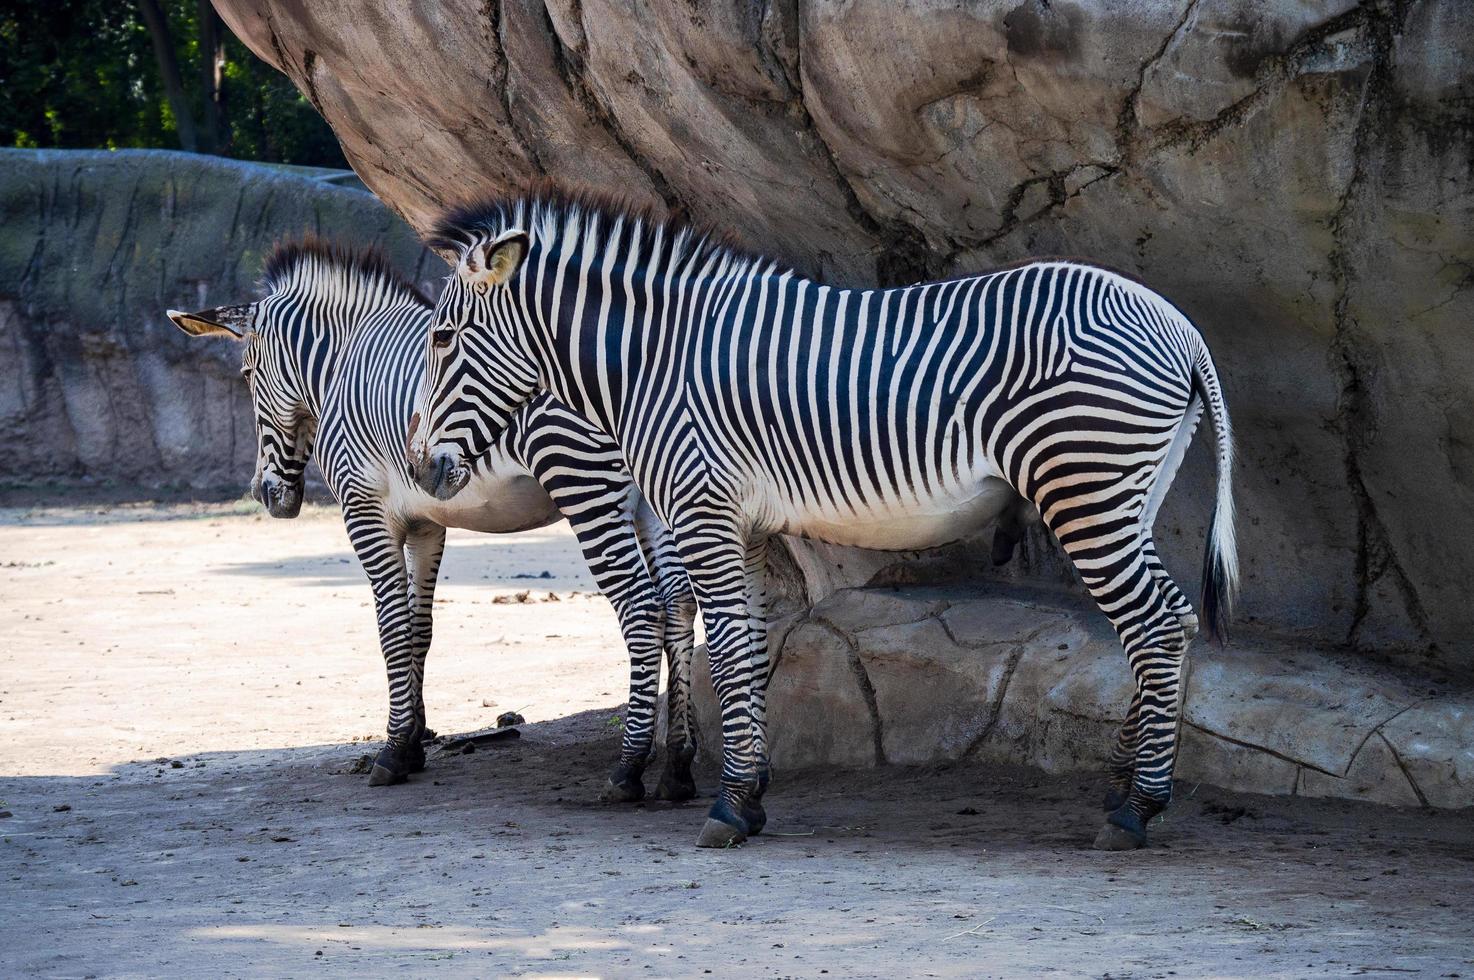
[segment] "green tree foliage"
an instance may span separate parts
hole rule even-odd
[[[67,148],[184,147],[245,159],[331,167],[348,166],[330,129],[284,75],[262,62],[227,31],[204,0],[25,0],[0,5],[0,145]],[[187,108],[190,117],[181,124],[175,106]],[[173,92],[166,61],[173,52]],[[146,14],[157,15],[152,36]]]

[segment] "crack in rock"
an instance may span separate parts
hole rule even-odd
[[[1398,767],[1406,779],[1420,805],[1425,808],[1429,806],[1428,800],[1395,747],[1383,732],[1378,731],[1378,735],[1387,747]]]
[[[510,79],[511,65],[507,55],[503,38],[503,11],[502,0],[483,0],[480,11],[484,38],[491,51],[493,64],[487,85],[498,97],[508,128],[527,161],[543,174],[547,172],[534,143],[521,127],[519,114],[513,110]]]
[[[661,171],[637,147],[596,92],[586,73],[586,42],[578,47],[570,47],[559,34],[550,10],[544,5],[545,26],[552,43],[555,66],[569,92],[594,122],[603,129],[636,167],[645,175],[671,215],[685,214],[685,207]],[[582,20],[582,3],[574,3],[572,8],[580,31],[586,35]]]
[[[1140,94],[1145,85],[1147,73],[1163,58],[1175,39],[1179,36],[1198,5],[1199,0],[1189,0],[1177,22],[1153,54],[1140,65],[1135,83],[1124,99],[1118,115],[1116,127],[1116,139],[1122,167],[1130,166],[1135,160],[1140,123],[1137,114]]]
[[[858,645],[851,635],[831,621],[821,617],[811,617],[808,621],[835,634],[846,646],[848,654],[848,663],[856,681],[871,717],[873,744],[876,765],[887,763],[884,747],[884,725],[878,706],[876,691],[860,656]]]
[[[1243,748],[1263,753],[1296,766],[1303,767],[1333,778],[1343,778],[1345,773],[1336,773],[1306,761],[1296,759],[1270,748],[1220,733],[1184,718],[1180,719],[1182,725],[1193,729],[1203,734]]]
[[[1257,110],[1270,102],[1321,53],[1327,40],[1348,30],[1358,30],[1379,19],[1376,0],[1363,4],[1306,30],[1281,53],[1265,59],[1255,71],[1255,85],[1251,92],[1204,121],[1177,119],[1143,130],[1137,117],[1140,96],[1146,74],[1165,53],[1171,42],[1170,36],[1154,59],[1144,63],[1136,85],[1124,100],[1116,131],[1118,147],[1124,165],[1129,166],[1144,154],[1182,148],[1192,153],[1225,130],[1243,123]]]
[[[1356,8],[1373,61],[1364,84],[1353,141],[1352,174],[1329,224],[1334,245],[1327,259],[1336,293],[1333,308],[1333,333],[1330,349],[1332,365],[1341,383],[1335,423],[1341,434],[1345,477],[1355,503],[1357,520],[1356,579],[1357,591],[1346,643],[1359,648],[1360,630],[1372,611],[1371,591],[1375,583],[1388,576],[1403,602],[1408,617],[1425,648],[1436,654],[1427,612],[1399,556],[1364,477],[1361,455],[1370,444],[1378,422],[1368,382],[1375,368],[1358,351],[1359,326],[1351,306],[1359,275],[1350,251],[1361,237],[1354,227],[1358,213],[1366,211],[1366,199],[1377,192],[1368,186],[1374,179],[1368,170],[1370,157],[1392,109],[1393,46],[1407,12],[1406,6],[1398,3],[1392,16],[1368,7]]]

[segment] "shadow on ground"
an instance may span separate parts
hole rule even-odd
[[[377,745],[346,743],[138,760],[93,777],[0,777],[0,800],[15,815],[0,822],[7,914],[0,958],[8,975],[198,971],[287,975],[312,969],[548,975],[658,973],[883,976],[898,972],[967,976],[1050,972],[1102,975],[1342,974],[1386,969],[1456,975],[1471,964],[1467,904],[1474,896],[1470,814],[1401,811],[1358,804],[1235,795],[1185,785],[1149,850],[1122,856],[1087,849],[1098,823],[1095,781],[965,765],[842,773],[778,773],[769,797],[769,832],[730,852],[697,851],[692,845],[707,802],[602,807],[594,802],[618,743],[612,706],[524,728],[523,738],[456,755],[432,754],[427,771],[401,786],[371,790],[353,764]],[[715,775],[703,771],[697,781],[709,792]]]

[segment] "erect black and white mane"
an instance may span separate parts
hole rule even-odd
[[[471,246],[515,227],[527,232],[534,242],[561,243],[560,251],[569,252],[618,247],[622,253],[635,253],[647,259],[656,253],[667,268],[682,264],[698,267],[708,260],[726,260],[748,266],[754,272],[779,273],[792,268],[789,263],[759,254],[743,245],[730,233],[693,223],[680,216],[658,216],[652,208],[609,194],[544,180],[505,195],[482,198],[442,214],[426,238],[427,246],[445,256],[464,256]]]
[[[270,293],[289,292],[300,296],[336,302],[342,305],[368,309],[413,303],[429,307],[432,303],[421,290],[400,273],[377,247],[352,247],[326,241],[309,233],[301,238],[277,242],[264,263],[261,285]]]

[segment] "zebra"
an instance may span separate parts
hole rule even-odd
[[[1033,504],[1121,641],[1134,679],[1134,696],[1110,753],[1105,822],[1094,844],[1109,850],[1143,846],[1148,822],[1170,801],[1177,738],[1182,662],[1200,619],[1163,567],[1151,537],[1154,519],[1206,407],[1217,435],[1217,493],[1204,561],[1203,622],[1215,638],[1226,624],[1238,577],[1233,518],[1231,429],[1222,388],[1204,337],[1175,305],[1130,277],[1079,260],[1034,260],[952,280],[885,289],[828,286],[718,238],[591,193],[549,185],[446,212],[428,239],[456,268],[435,309],[418,432],[409,446],[417,480],[440,497],[452,495],[491,440],[535,391],[546,390],[619,443],[636,482],[673,533],[702,611],[724,739],[721,789],[696,843],[727,847],[762,829],[768,780],[763,578],[768,540],[778,532],[868,548],[914,549],[957,540],[983,526],[1019,496]]]
[[[631,663],[630,696],[619,759],[603,795],[610,803],[643,798],[642,772],[651,755],[662,650],[669,662],[667,764],[656,795],[683,800],[695,795],[690,768],[696,750],[690,729],[689,676],[695,613],[694,599],[666,531],[637,492],[614,444],[549,396],[536,399],[520,410],[493,451],[482,458],[462,497],[447,503],[423,493],[410,478],[404,460],[406,426],[421,376],[432,305],[375,251],[356,251],[311,238],[278,245],[265,262],[263,300],[190,313],[169,310],[169,319],[193,337],[230,337],[244,343],[242,371],[252,396],[259,448],[252,493],[274,517],[295,518],[301,507],[305,469],[316,445],[322,476],[340,503],[347,534],[371,584],[390,693],[387,740],[369,772],[372,787],[400,782],[425,767],[424,667],[431,640],[433,596],[448,526],[500,534],[545,526],[566,516],[596,581],[618,616]]]

